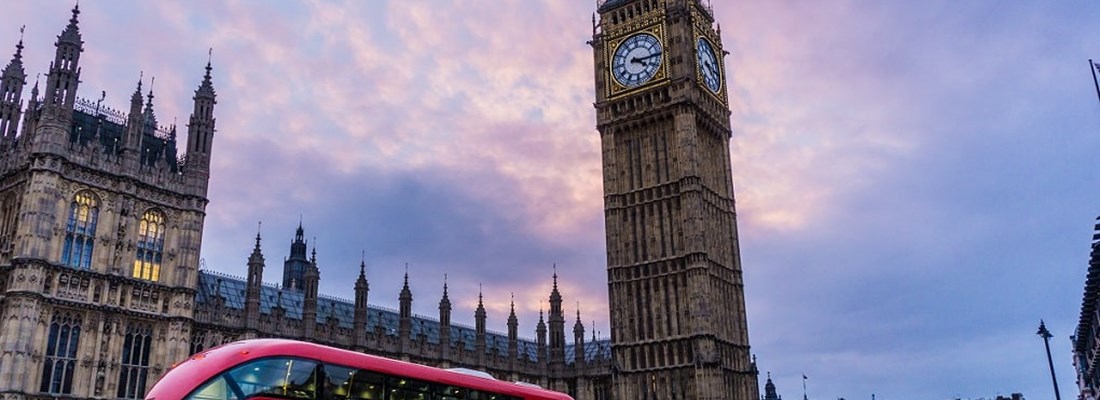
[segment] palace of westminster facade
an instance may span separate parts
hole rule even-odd
[[[502,379],[532,382],[585,399],[757,399],[757,372],[749,354],[729,155],[730,123],[720,37],[710,8],[698,0],[606,0],[599,2],[591,44],[595,54],[597,127],[602,138],[612,339],[587,338],[578,312],[569,342],[556,273],[546,320],[540,315],[533,341],[519,337],[514,305],[504,334],[485,330],[486,312],[479,299],[472,327],[453,323],[446,284],[442,287],[438,319],[413,315],[407,275],[395,310],[368,304],[369,285],[361,266],[352,302],[318,295],[320,270],[299,226],[284,264],[281,285],[265,284],[266,265],[257,233],[243,279],[198,268],[214,139],[216,98],[209,60],[195,93],[181,157],[175,126],[160,127],[154,113],[152,89],[144,92],[139,78],[126,113],[77,97],[83,44],[76,7],[58,38],[42,92],[36,79],[24,105],[27,77],[22,60],[23,38],[0,76],[0,319],[0,399],[89,398],[139,398],[172,363],[216,345],[247,338],[276,337],[300,339],[434,366],[479,368]]]

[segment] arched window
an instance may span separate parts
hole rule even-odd
[[[118,398],[133,399],[140,399],[144,397],[146,387],[148,383],[148,374],[152,336],[152,329],[148,325],[131,323],[127,329],[123,345],[117,395]]]
[[[77,352],[81,330],[81,320],[78,316],[68,312],[58,312],[53,315],[48,334],[40,390],[41,392],[53,394],[72,394],[72,388],[73,376],[77,359]]]
[[[61,257],[61,263],[75,268],[90,269],[91,257],[94,244],[94,238],[99,209],[98,202],[93,194],[88,191],[83,191],[76,194],[70,205],[70,212],[66,227],[66,234]]]
[[[164,214],[156,210],[151,210],[144,213],[139,226],[137,249],[132,276],[136,278],[154,281],[158,281],[160,273],[163,253],[164,237],[166,227]]]

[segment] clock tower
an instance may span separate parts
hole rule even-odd
[[[599,0],[597,21],[593,20],[597,129],[601,135],[609,293],[613,357],[612,396],[617,399],[758,399],[757,373],[750,357],[729,147],[731,135],[730,114],[720,29],[716,29],[712,8],[700,0]]]

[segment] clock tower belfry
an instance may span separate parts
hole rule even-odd
[[[598,0],[598,18],[593,27],[597,128],[601,135],[609,293],[613,359],[612,398],[726,399],[757,400],[757,372],[750,357],[729,148],[731,134],[730,115],[721,39],[710,6],[697,0]]]

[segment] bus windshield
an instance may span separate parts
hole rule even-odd
[[[521,400],[516,397],[459,387],[433,383],[332,364],[326,364],[307,359],[283,357],[275,357],[254,360],[235,367],[215,377],[201,386],[186,398],[190,400],[242,400],[252,398],[303,399],[434,400]]]

